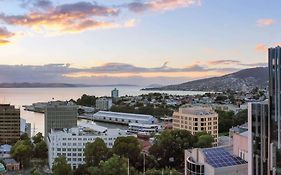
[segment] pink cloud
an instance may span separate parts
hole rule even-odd
[[[260,19],[257,21],[257,25],[260,27],[270,26],[274,24],[275,22],[275,20],[271,19],[267,18],[269,19]]]

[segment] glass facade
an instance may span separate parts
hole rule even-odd
[[[204,165],[195,163],[192,159],[192,157],[188,157],[186,161],[187,161],[187,168],[186,172],[187,170],[186,174],[189,175],[204,175]]]
[[[281,65],[281,47],[277,47],[275,48],[270,48],[268,53],[269,57],[268,61],[269,73],[269,109],[270,107],[269,113],[270,119],[269,123],[270,145],[269,143],[270,151],[270,159],[271,161],[269,165],[270,170],[270,174],[277,175],[281,175],[281,137],[280,139],[281,131],[281,125],[280,127],[281,119]]]
[[[252,151],[251,150],[252,155],[251,159],[251,171],[253,175],[263,175],[268,174],[270,173],[268,168],[269,160],[269,153],[268,149],[269,143],[268,121],[269,123],[268,112],[268,101],[263,102],[251,103],[249,107],[251,119],[252,125],[251,123],[251,128],[249,128],[249,130],[252,135],[252,143],[251,147]]]

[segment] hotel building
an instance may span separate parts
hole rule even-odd
[[[186,106],[180,107],[178,112],[174,112],[173,115],[173,129],[182,129],[190,131],[193,135],[199,132],[206,132],[214,137],[214,144],[217,145],[218,139],[218,115],[211,107],[203,106],[192,105],[188,105]]]

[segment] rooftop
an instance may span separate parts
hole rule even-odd
[[[186,113],[186,114],[199,115],[212,115],[217,113],[210,107],[206,106],[190,105],[186,105],[181,107],[180,106],[179,112]]]
[[[223,167],[239,165],[243,164],[247,164],[247,162],[239,157],[237,156],[232,155],[224,148],[220,147],[216,147],[214,148],[207,148],[203,149],[203,153],[205,157],[207,163],[214,167],[215,168],[219,168]]]
[[[122,118],[135,119],[137,118],[139,120],[145,120],[155,118],[151,115],[138,114],[128,113],[113,112],[105,111],[100,111],[96,113],[92,116],[102,116],[107,117],[118,118]]]

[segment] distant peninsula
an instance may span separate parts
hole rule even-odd
[[[171,85],[159,87],[152,87],[141,89],[144,90],[150,90],[165,91],[169,90],[176,91],[207,91],[220,92],[225,91],[229,89],[234,90],[243,90],[241,89],[246,88],[250,89],[256,87],[262,88],[266,88],[268,85],[268,68],[266,67],[258,67],[254,68],[244,69],[237,72],[232,73],[222,76],[218,77],[214,77],[197,80],[186,82],[181,84]]]
[[[78,84],[60,83],[33,83],[25,82],[23,83],[0,83],[0,88],[67,88],[84,87],[112,87],[129,86],[135,86],[137,85],[125,84],[121,84],[103,85],[94,85],[82,84]]]

